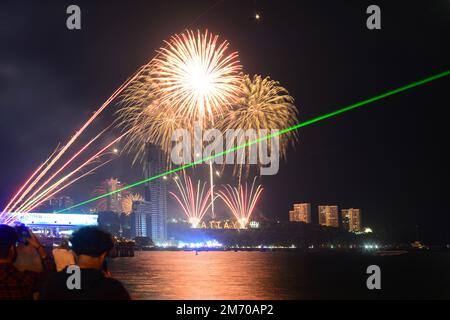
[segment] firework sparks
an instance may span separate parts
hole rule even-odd
[[[208,120],[213,121],[216,114],[221,113],[235,101],[240,90],[239,85],[241,65],[239,64],[237,52],[227,53],[229,44],[226,40],[219,44],[218,36],[214,36],[207,31],[202,34],[198,31],[196,36],[191,30],[179,35],[175,35],[166,43],[166,47],[160,49],[159,53],[153,61],[152,76],[156,89],[155,94],[161,106],[170,105],[174,110],[175,114],[204,123]]]
[[[0,215],[0,218],[3,214],[8,213],[10,208],[13,208],[17,205],[14,202],[28,185],[31,181],[42,169],[50,160],[56,152],[56,149],[53,154],[51,154],[49,158],[46,159],[32,174],[28,179],[16,193],[11,199]],[[20,201],[22,199],[20,199],[16,201]]]
[[[284,88],[276,81],[256,75],[252,78],[248,75],[244,75],[241,84],[241,95],[235,107],[227,113],[217,126],[224,131],[228,129],[243,130],[253,129],[258,137],[264,136],[268,133],[263,133],[263,130],[282,130],[294,125],[298,122],[298,109],[293,105],[294,101],[293,97],[289,95],[288,91]],[[297,132],[290,132],[280,137],[279,150],[281,158],[285,158],[289,141],[296,141],[297,137]],[[242,156],[249,158],[249,153],[251,149],[247,148]],[[270,141],[267,141],[268,152],[272,152],[272,145]],[[240,173],[242,170],[242,165],[234,167],[239,169]],[[248,167],[251,161],[247,161],[246,169],[248,173]]]
[[[140,202],[144,201],[144,198],[139,194],[128,194],[127,196],[123,198],[121,205],[122,205],[122,211],[125,215],[129,215],[132,213],[133,209],[133,203],[136,202]]]
[[[104,162],[76,178],[70,181],[61,187],[56,190],[55,190],[42,199],[41,200],[30,207],[26,209],[26,212],[30,212],[41,205],[45,202],[50,199],[54,196],[67,188],[76,182],[82,179],[87,176],[92,174],[97,170],[102,167],[106,165],[113,160],[111,159],[105,162]]]
[[[256,178],[254,178],[250,191],[248,187],[246,182],[244,186],[240,184],[237,188],[229,185],[226,185],[223,190],[219,190],[219,197],[222,198],[225,203],[230,209],[237,220],[241,228],[245,229],[254,210],[257,202],[261,195],[263,188],[259,184],[255,189],[255,184]]]
[[[31,198],[20,206],[17,210],[17,212],[28,212],[31,205],[32,205],[44,197],[48,194],[53,190],[66,181],[81,170],[98,159],[105,154],[105,151],[109,149],[116,143],[126,135],[126,133],[120,136],[101,149],[82,164],[49,187],[35,197]]]
[[[211,193],[211,187],[205,194],[206,183],[201,183],[199,180],[195,189],[190,177],[186,176],[185,177],[183,182],[181,178],[174,179],[180,193],[180,196],[172,192],[169,193],[177,200],[183,211],[187,217],[192,228],[196,228],[199,224],[204,216],[211,205],[211,202],[208,201]]]
[[[94,142],[108,129],[105,129],[92,139],[86,144],[67,161],[55,172],[44,182],[28,197],[28,199],[32,199],[46,186],[61,172],[72,162],[81,154]],[[25,201],[24,205],[27,203]]]
[[[13,211],[21,203],[24,198],[27,203],[32,197],[26,197],[28,193],[32,191],[35,186],[39,184],[39,182],[63,156],[68,150],[77,140],[81,135],[94,121],[111,103],[114,100],[122,93],[127,86],[140,76],[142,69],[140,69],[123,83],[96,111],[75,133],[63,147],[52,154],[26,181],[16,194],[11,199],[0,215],[1,216]]]
[[[159,146],[169,156],[172,146],[172,137],[175,130],[184,128],[193,134],[193,122],[198,122],[203,129],[214,123],[217,117],[222,116],[239,99],[241,78],[240,71],[242,67],[239,63],[237,52],[228,53],[228,41],[219,42],[218,36],[214,36],[206,31],[205,33],[187,31],[179,35],[175,35],[166,43],[166,47],[160,49],[157,56],[147,65],[143,67],[139,77],[125,90],[122,98],[123,108],[118,111],[117,126],[130,132],[125,150],[134,151],[136,155],[134,161],[145,158],[145,146],[150,143]]]
[[[220,42],[218,37],[206,32],[199,32],[187,31],[179,35],[174,35],[166,43],[166,47],[160,49],[156,57],[147,65],[142,68],[141,75],[127,89],[124,93],[123,102],[124,107],[118,112],[117,126],[130,132],[125,150],[135,152],[134,162],[145,159],[148,144],[158,145],[166,154],[168,167],[171,168],[170,156],[173,144],[172,138],[176,129],[185,129],[194,137],[194,123],[199,123],[202,130],[215,123],[215,118],[223,116],[239,98],[241,78],[240,72],[242,68],[239,61],[237,52],[229,52],[229,45],[227,41]],[[211,204],[213,207],[213,195],[211,191]]]

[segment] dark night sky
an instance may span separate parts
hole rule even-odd
[[[295,98],[302,121],[448,69],[450,65],[450,1],[375,1],[382,9],[382,30],[370,31],[365,27],[367,1],[166,1],[151,1],[3,1],[0,5],[0,131],[2,155],[0,159],[0,204],[4,203],[13,190],[60,142],[64,142],[125,79],[148,60],[169,36],[186,28],[207,29],[230,41],[233,49],[238,51],[246,73],[268,75],[282,83]],[[300,142],[289,153],[276,176],[261,178],[266,191],[258,211],[270,218],[286,219],[293,202],[312,202],[315,212],[317,204],[337,204],[341,207],[361,207],[364,224],[379,230],[394,231],[413,238],[415,226],[419,225],[426,239],[449,239],[450,214],[447,203],[447,118],[449,79],[443,79],[300,130]],[[129,183],[140,178],[140,168],[130,166],[130,159],[124,158],[67,192],[78,201],[85,200],[101,179],[114,175]],[[82,9],[82,31],[70,31],[65,28],[66,6],[77,3]],[[114,106],[103,114],[90,134],[111,122]],[[258,23],[252,18],[256,11],[263,15]]]

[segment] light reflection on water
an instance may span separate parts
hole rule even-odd
[[[195,252],[173,251],[153,251],[151,252],[136,252],[135,258],[118,258],[110,261],[110,268],[114,277],[122,281],[134,299],[228,299],[232,300],[255,299],[365,299],[393,298],[398,299],[450,298],[450,252],[412,252],[399,256],[382,256],[352,252],[331,252],[303,253],[294,251],[258,252],[200,252],[197,256]],[[368,265],[379,265],[382,271],[382,290],[368,290],[366,285],[367,275],[366,270]]]
[[[113,259],[109,265],[114,277],[121,281],[129,291],[133,299],[287,299],[296,297],[289,293],[289,275],[283,265],[277,262],[278,258],[290,253],[276,252],[201,252],[197,255],[193,252],[174,251],[153,251],[149,252],[136,252],[135,258],[121,258]]]

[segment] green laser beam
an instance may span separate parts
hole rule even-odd
[[[233,152],[272,138],[298,129],[338,115],[354,109],[405,91],[433,81],[447,76],[450,74],[450,70],[446,71],[406,85],[373,97],[325,114],[303,122],[282,130],[226,150],[221,152],[179,167],[148,178],[134,183],[125,187],[93,198],[79,203],[68,208],[67,208],[57,212],[60,213],[73,209],[123,191],[165,176],[183,170]]]

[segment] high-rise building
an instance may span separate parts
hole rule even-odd
[[[110,193],[110,194],[106,199],[106,210],[104,211],[109,211],[119,213],[123,212],[122,211],[121,204],[122,198],[122,194],[119,192],[115,192],[123,187],[121,183],[118,179],[110,178],[111,179],[107,179],[104,183],[106,191],[106,193]]]
[[[302,203],[298,204],[294,204],[293,210],[289,212],[289,220],[292,222],[298,222],[311,223],[311,204],[309,203]]]
[[[360,209],[356,208],[351,208],[349,209],[343,209],[341,210],[342,222],[344,229],[351,232],[357,232],[361,231],[361,218]]]
[[[133,208],[131,216],[131,234],[132,238],[141,237],[150,237],[150,227],[149,227],[151,207],[149,202],[143,201],[134,201],[133,204]]]
[[[165,242],[167,235],[167,182],[165,178],[160,178],[149,181],[145,184],[145,200],[150,204],[149,223],[150,228],[149,232],[149,236],[155,244]],[[156,175],[163,173],[166,169],[164,165],[165,156],[162,150],[158,147],[154,145],[149,145],[147,148],[147,160],[145,168],[145,174],[147,179]]]
[[[318,207],[319,215],[319,224],[323,226],[333,227],[337,228],[339,227],[338,206],[334,205],[323,205]]]

